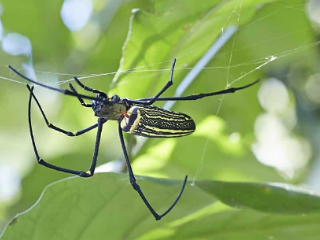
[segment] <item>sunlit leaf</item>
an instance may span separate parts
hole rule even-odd
[[[151,235],[155,230],[160,236],[165,233],[166,237],[177,234],[190,237],[200,235],[205,238],[216,235],[234,235],[239,230],[243,236],[253,237],[265,220],[263,235],[276,233],[274,227],[289,221],[290,225],[295,224],[301,224],[319,219],[320,205],[320,196],[311,192],[289,186],[276,186],[268,184],[258,184],[217,182],[211,181],[199,182],[193,187],[187,184],[186,190],[180,201],[172,211],[159,222],[155,221],[138,195],[132,188],[128,180],[128,175],[111,174],[98,174],[92,179],[71,178],[49,185],[37,203],[26,212],[15,217],[7,227],[2,239],[59,239],[63,238],[70,239],[118,239],[122,238],[131,239],[148,235],[150,240],[157,237]],[[137,178],[143,190],[152,204],[159,212],[163,212],[174,199],[181,185],[180,181],[139,178]],[[237,207],[246,207],[279,214],[300,214],[291,216],[265,215],[256,212],[228,211],[221,209],[213,214],[212,212],[205,213],[201,210],[220,200]],[[284,237],[292,236],[290,232],[282,231]],[[313,227],[311,232],[320,232],[319,227]],[[300,215],[303,213],[317,213],[317,215]],[[243,232],[244,228],[251,230]],[[299,229],[296,234],[302,234]],[[203,214],[196,214],[199,210]],[[188,227],[194,225],[198,227]]]

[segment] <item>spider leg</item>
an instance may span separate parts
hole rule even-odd
[[[63,133],[68,136],[72,137],[81,135],[89,131],[98,127],[98,123],[97,123],[86,128],[75,132],[67,131],[56,126],[50,123],[47,118],[38,100],[34,94],[33,91],[33,87],[30,87],[28,84],[27,87],[30,93],[30,97],[34,99],[48,127],[57,131]],[[103,119],[104,122],[108,121],[104,119]],[[31,109],[31,104],[30,107]]]
[[[10,69],[19,76],[29,82],[33,83],[33,84],[41,86],[48,89],[62,93],[66,95],[72,96],[75,97],[80,97],[84,99],[88,99],[93,100],[100,102],[104,102],[108,103],[108,100],[106,99],[101,99],[96,97],[88,96],[80,94],[76,94],[76,93],[66,89],[61,89],[57,88],[44,84],[41,83],[31,79],[25,76],[11,66],[9,66]]]
[[[150,98],[137,99],[137,100],[126,99],[124,100],[130,104],[136,104],[151,105],[156,101],[158,100],[162,93],[164,93],[173,83],[173,74],[176,61],[176,59],[174,59],[172,65],[171,69],[170,78],[168,82],[166,84],[154,97]]]
[[[32,93],[33,91],[33,87],[32,87],[28,90],[30,90],[30,94],[28,106],[28,120],[31,139],[34,151],[38,164],[42,165],[51,169],[57,170],[58,171],[72,174],[77,175],[81,177],[90,177],[94,175],[94,173],[96,166],[100,142],[102,129],[104,123],[105,123],[104,119],[100,118],[98,118],[98,122],[97,126],[98,128],[96,138],[94,151],[93,156],[89,170],[87,172],[74,170],[60,167],[51,164],[46,162],[41,158],[40,157],[36,146],[32,127],[31,114],[31,103],[33,95]]]
[[[187,175],[185,178],[181,189],[177,197],[171,206],[163,213],[159,215],[153,208],[148,201],[142,191],[140,187],[137,183],[131,166],[126,148],[120,123],[119,124],[119,136],[125,159],[128,170],[130,182],[135,191],[137,191],[144,203],[155,218],[157,220],[159,220],[171,211],[175,205],[176,205],[180,198],[184,190],[185,186],[187,182]]]
[[[85,90],[90,92],[98,94],[99,93],[104,93],[104,92],[91,88],[87,86],[80,82],[80,80],[76,77],[74,77],[74,79],[79,86]]]
[[[92,107],[92,104],[85,103],[83,99],[79,96],[77,96],[78,99],[81,105],[85,107]],[[77,94],[78,94],[78,93],[75,89],[71,83],[69,83],[69,86],[72,91]]]
[[[257,80],[244,86],[236,88],[231,88],[215,92],[209,93],[194,94],[192,95],[180,97],[160,97],[155,100],[156,101],[179,101],[191,100],[195,100],[211,96],[217,95],[221,95],[231,93],[237,92],[236,91],[251,87],[253,85],[254,85],[260,81],[259,79]],[[154,99],[152,98],[145,98],[141,99],[138,99],[138,101],[148,101]]]

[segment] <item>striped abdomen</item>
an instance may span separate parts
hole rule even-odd
[[[146,137],[157,138],[163,138],[180,137],[188,135],[195,131],[195,124],[191,117],[185,114],[170,111],[160,108],[153,106],[144,106],[136,105],[127,110],[127,116],[123,118],[121,122],[121,126],[123,131],[137,135]]]

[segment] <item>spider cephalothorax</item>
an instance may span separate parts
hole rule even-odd
[[[105,93],[99,93],[95,96],[102,101],[92,100],[92,108],[96,117],[99,117],[104,118],[108,120],[118,120],[122,117],[124,112],[126,112],[126,106],[121,100],[118,95],[114,95],[110,98],[109,99]]]

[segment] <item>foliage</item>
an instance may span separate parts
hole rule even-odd
[[[17,146],[21,149],[15,164],[23,164],[21,194],[15,202],[4,206],[6,217],[13,217],[2,235],[2,239],[211,239],[316,239],[319,234],[320,196],[308,190],[288,185],[275,169],[263,165],[255,158],[250,149],[254,139],[253,127],[257,116],[261,111],[257,97],[258,86],[223,97],[209,98],[193,102],[177,102],[172,110],[184,112],[193,117],[197,125],[197,130],[192,136],[176,139],[148,139],[137,152],[136,145],[142,140],[127,136],[134,172],[140,175],[138,182],[155,209],[160,212],[164,211],[174,199],[181,185],[180,179],[189,174],[189,181],[181,200],[169,215],[159,222],[155,221],[131,186],[126,174],[100,173],[89,179],[71,177],[36,165],[28,134],[26,106],[28,92],[17,84],[3,81],[1,91],[1,108],[9,117],[0,119],[2,125],[1,138],[5,139],[7,152],[14,153]],[[35,70],[90,76],[82,81],[89,85],[123,97],[138,98],[153,96],[168,80],[172,58],[178,57],[174,77],[174,85],[165,94],[172,95],[183,78],[225,29],[234,25],[239,29],[234,38],[227,43],[186,91],[184,95],[222,90],[230,83],[234,86],[241,86],[287,68],[298,61],[306,65],[310,71],[314,71],[318,57],[312,48],[295,54],[294,49],[309,42],[315,35],[304,12],[292,10],[289,6],[301,6],[305,2],[301,0],[288,1],[254,0],[180,0],[132,1],[124,2],[118,10],[110,10],[115,1],[109,1],[107,7],[96,7],[95,18],[102,30],[96,37],[96,42],[79,47],[77,37],[84,37],[79,33],[68,32],[59,17],[60,5],[56,2],[43,1],[40,11],[38,1],[29,2],[27,12],[23,3],[8,0],[3,2],[4,13],[1,19],[6,31],[16,31],[30,38],[33,46],[33,58]],[[91,158],[95,133],[89,133],[78,139],[65,137],[46,129],[38,110],[34,109],[34,128],[41,156],[56,165],[83,170],[87,169]],[[81,108],[76,100],[38,88],[36,92],[50,120],[59,126],[73,131],[84,127],[96,121],[91,112]],[[109,122],[105,126],[99,159],[99,164],[123,158],[116,130],[116,124]],[[21,57],[13,57],[0,51],[1,64],[19,66],[26,60]],[[115,76],[93,76],[88,73],[115,72],[120,61],[120,66]],[[39,72],[38,81],[51,81],[53,75]],[[278,56],[278,60],[260,69],[271,55]],[[116,14],[108,26],[102,16]],[[0,75],[13,78],[6,68],[0,68]],[[230,137],[232,133],[237,136],[236,142]],[[241,77],[243,73],[250,73],[245,78]],[[297,181],[303,182],[303,175]]]
[[[42,239],[50,237],[52,239],[103,239],[107,237],[111,239],[176,239],[196,238],[201,236],[205,239],[226,236],[235,237],[239,234],[239,239],[254,239],[263,228],[262,234],[275,235],[285,239],[289,236],[286,229],[281,230],[281,226],[290,223],[291,226],[306,228],[305,224],[319,220],[320,214],[320,196],[304,190],[292,188],[288,186],[276,186],[264,184],[236,183],[231,183],[211,181],[203,182],[199,181],[194,187],[188,186],[183,198],[172,213],[159,222],[156,222],[132,189],[125,175],[113,174],[99,174],[94,178],[87,180],[74,177],[57,182],[48,186],[39,200],[32,208],[23,214],[15,217],[9,225],[3,239]],[[180,182],[165,180],[138,178],[143,188],[147,189],[151,202],[161,211],[165,211],[168,204],[174,200],[175,191],[178,191]],[[273,215],[245,210],[231,210],[221,205],[210,209],[213,203],[217,204],[219,200],[230,203],[234,206],[239,206],[277,214]],[[304,232],[299,229],[294,236],[298,238],[304,238]],[[310,235],[314,240],[317,235],[314,230]],[[231,224],[225,223],[231,220]],[[243,231],[248,228],[251,231]],[[280,225],[275,228],[274,224]],[[308,215],[300,215],[312,213]]]

